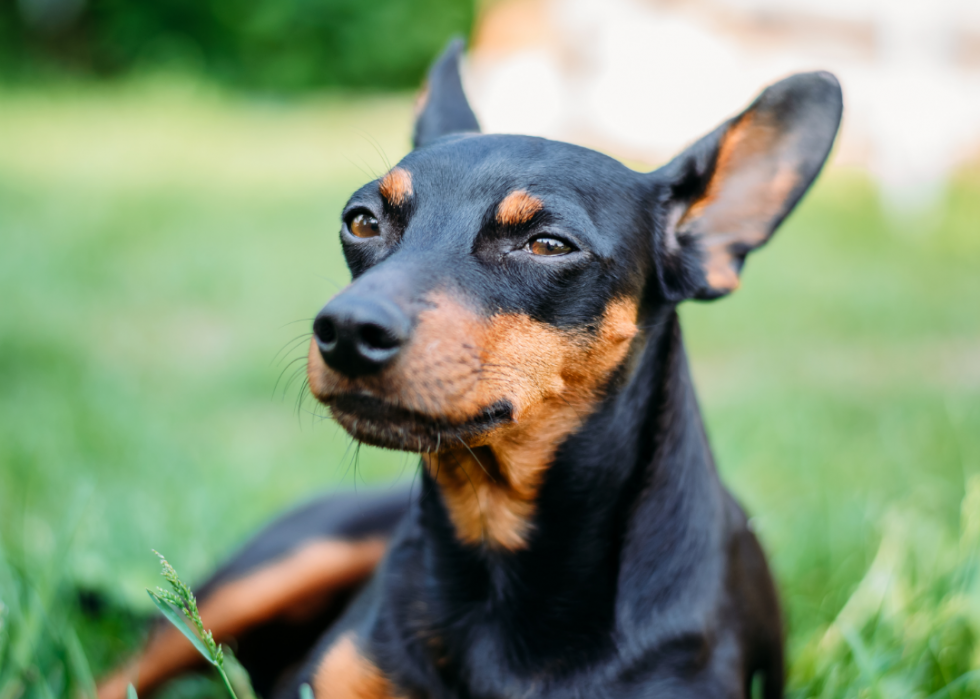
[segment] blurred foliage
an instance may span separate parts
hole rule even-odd
[[[473,20],[473,0],[207,0],[0,0],[0,76],[27,78],[47,74],[117,75],[135,70],[176,69],[205,74],[227,84],[268,91],[290,91],[322,86],[367,87],[417,87],[430,62],[453,34],[468,34]]]
[[[980,476],[971,477],[961,508],[962,524],[958,540],[949,536],[946,528],[911,509],[894,509],[885,519],[880,547],[868,570],[834,620],[820,633],[814,634],[794,662],[795,697],[827,699],[855,695],[855,689],[863,690],[865,696],[886,699],[894,697],[946,697],[952,699],[980,696]]]
[[[158,583],[151,548],[163,549],[190,581],[199,580],[265,519],[300,500],[330,489],[356,490],[415,473],[415,461],[406,455],[350,446],[349,439],[303,398],[301,380],[310,318],[348,278],[338,243],[339,211],[350,192],[387,170],[407,149],[412,106],[405,96],[364,98],[340,94],[289,101],[230,97],[213,86],[165,80],[39,90],[0,91],[0,333],[0,602],[0,696],[47,697],[80,689],[133,648],[152,609],[143,590]],[[934,211],[894,219],[881,210],[873,183],[864,174],[831,168],[771,243],[748,261],[741,290],[718,303],[685,305],[681,310],[696,383],[722,475],[748,509],[772,560],[787,612],[792,697],[959,699],[980,696],[980,590],[977,585],[980,452],[980,233],[980,171],[957,175]],[[169,696],[221,696],[211,680],[188,679],[171,688]]]

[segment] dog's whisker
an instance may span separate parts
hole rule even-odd
[[[322,422],[329,417],[321,414],[317,412],[317,408],[311,411],[303,408],[302,412],[303,412],[311,417],[311,425],[314,424],[313,421],[314,419],[320,422]]]
[[[491,482],[495,482],[495,480],[487,470],[480,460],[467,443],[461,437],[457,436],[457,440],[463,445],[477,463],[487,476]]]
[[[366,170],[358,164],[345,153],[341,154],[350,164],[358,169],[364,176],[370,180],[374,180],[378,178],[378,175],[370,171],[371,169]]]
[[[303,318],[291,321],[290,321],[278,327],[277,329],[280,330],[292,325],[299,323],[313,323],[314,318]]]
[[[334,278],[321,275],[314,275],[316,278],[329,284],[339,291],[346,285],[336,281]]]
[[[341,465],[347,464],[347,465],[341,477],[341,481],[345,481],[352,464],[347,461],[348,454],[357,440],[353,437],[347,434],[348,438],[347,445],[341,457],[340,462]]]
[[[275,364],[280,357],[280,355],[287,355],[300,343],[305,339],[312,337],[313,333],[311,332],[307,332],[293,338],[285,343],[281,349],[276,353],[270,363],[270,365]]]
[[[296,408],[297,417],[299,417],[299,412],[302,406],[304,400],[308,392],[309,386],[309,380],[307,377],[303,382],[303,383],[298,393],[296,401]]]
[[[452,458],[456,465],[465,475],[470,485],[480,513],[481,529],[485,538],[489,523],[486,516],[479,493],[470,475],[464,465],[458,460],[453,452],[449,452],[449,456]]]
[[[273,388],[272,395],[274,398],[275,396],[279,385],[287,371],[296,363],[307,358],[303,356],[294,359],[285,365],[278,376]],[[288,380],[284,387],[283,394],[283,398],[289,387],[289,382]],[[299,370],[305,371],[305,366],[300,366]],[[294,368],[294,373],[290,376],[295,377],[296,371]]]
[[[359,439],[355,448],[354,457],[354,487],[356,493],[358,475],[361,475],[363,481],[363,474],[360,474],[359,465],[359,459],[361,447],[364,445]],[[363,484],[367,485],[366,480]]]
[[[355,129],[356,134],[357,133],[372,146],[384,165],[386,172],[391,170],[392,166],[381,144],[372,135],[367,132]]]
[[[302,365],[293,369],[292,373],[288,376],[283,384],[283,389],[281,393],[281,398],[283,401],[296,380],[301,376],[306,376],[306,367]],[[307,399],[305,395],[303,395],[303,400]]]

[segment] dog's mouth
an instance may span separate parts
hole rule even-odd
[[[391,404],[379,398],[355,394],[345,394],[328,398],[323,400],[342,427],[358,440],[376,446],[392,449],[415,452],[435,452],[463,444],[468,444],[497,427],[512,421],[512,406],[506,401],[498,401],[470,419],[460,422],[454,422],[437,418]]]

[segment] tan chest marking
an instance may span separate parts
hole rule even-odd
[[[402,697],[374,663],[364,656],[357,647],[354,632],[348,632],[340,637],[327,653],[317,668],[312,687],[316,699],[398,699]]]
[[[636,305],[625,301],[612,303],[595,338],[567,334],[523,316],[500,316],[490,330],[492,352],[486,364],[504,367],[522,365],[528,371],[496,374],[508,386],[505,395],[514,407],[514,423],[496,428],[478,444],[449,448],[437,454],[423,454],[424,465],[440,486],[453,524],[461,541],[516,551],[526,546],[539,488],[561,442],[580,428],[594,409],[613,370],[624,361],[636,331]],[[495,379],[487,379],[486,384],[498,383]]]

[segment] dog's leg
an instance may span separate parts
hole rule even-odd
[[[283,674],[302,659],[320,635],[343,610],[351,596],[371,574],[385,550],[388,537],[409,506],[409,494],[403,490],[381,494],[322,497],[278,519],[258,533],[250,542],[196,591],[202,618],[219,643],[230,643],[251,677],[257,693],[268,694]],[[158,622],[144,651],[125,668],[109,676],[99,687],[99,699],[121,699],[131,681],[142,696],[174,676],[204,664],[189,642],[172,626]]]
[[[737,523],[731,539],[728,588],[732,599],[732,608],[736,609],[739,618],[735,625],[741,630],[741,644],[744,650],[744,697],[753,698],[752,687],[757,676],[761,679],[761,698],[766,699],[782,699],[784,694],[785,667],[782,619],[775,584],[758,539],[750,527],[740,506],[729,495],[729,507]]]

